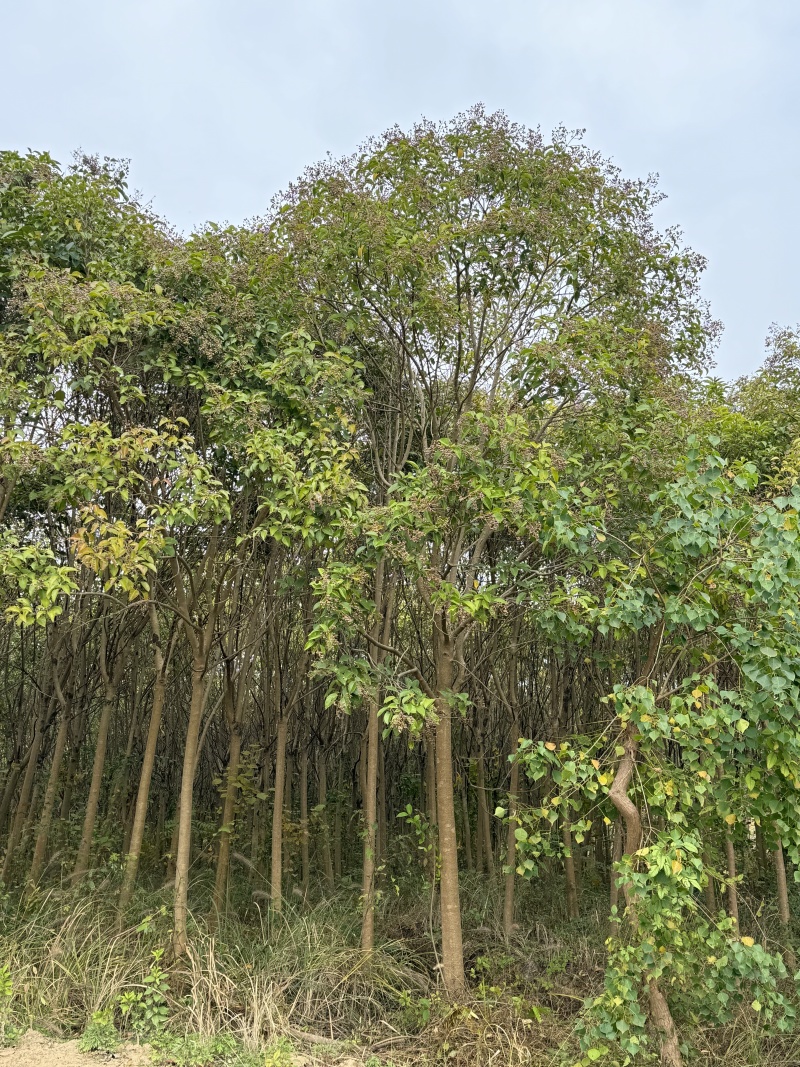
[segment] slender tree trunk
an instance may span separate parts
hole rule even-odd
[[[275,785],[273,806],[271,850],[271,873],[270,880],[272,909],[279,914],[282,909],[282,864],[284,791],[286,768],[286,750],[288,723],[287,718],[282,714],[278,721],[276,743]]]
[[[49,776],[42,807],[29,877],[31,885],[37,885],[43,870],[56,799],[60,772],[69,732],[69,704],[65,704],[62,711],[51,764]]]
[[[69,740],[69,748],[70,752],[64,777],[64,786],[59,814],[59,822],[63,825],[68,822],[71,814],[75,782],[80,760],[80,754],[86,730],[87,720],[87,714],[85,706],[81,706]]]
[[[482,739],[477,758],[477,785],[478,815],[481,825],[481,838],[484,848],[486,870],[491,879],[495,872],[494,857],[491,836],[491,825],[487,801],[487,794],[485,778],[485,763]]]
[[[796,957],[791,944],[790,923],[791,918],[784,858],[782,844],[779,839],[773,854],[773,860],[776,876],[777,893],[779,918],[784,931],[785,942],[784,957],[786,963],[790,970],[794,971],[797,966]]]
[[[173,826],[170,837],[169,849],[166,857],[165,872],[165,879],[164,888],[170,885],[174,886],[175,878],[177,850],[180,827],[180,785],[179,785],[173,822]]]
[[[516,838],[519,779],[519,763],[517,759],[513,759],[511,766],[511,779],[510,783],[506,859],[506,865],[508,869],[505,876],[503,925],[506,938],[510,937],[513,931],[514,923],[514,906],[516,871]],[[516,738],[519,732],[519,725],[514,721],[512,737]]]
[[[377,817],[376,862],[379,871],[387,855],[388,843],[387,793],[386,784],[386,773],[384,748],[379,739],[378,750],[378,800]]]
[[[463,841],[464,847],[466,868],[471,871],[473,868],[473,861],[470,818],[467,793],[466,788],[462,780],[460,792],[461,796],[463,835]]]
[[[308,813],[308,749],[304,743],[300,756],[299,806],[301,841],[301,877],[303,896],[307,898],[310,886],[309,824]]]
[[[230,863],[231,841],[234,828],[235,807],[237,795],[237,782],[242,744],[241,727],[237,722],[233,728],[230,740],[228,764],[226,772],[226,785],[219,836],[219,844],[216,867],[215,881],[212,898],[212,922],[223,909],[225,901]]]
[[[317,755],[318,794],[318,803],[321,809],[322,821],[322,829],[320,840],[324,878],[329,888],[333,888],[334,882],[334,871],[329,832],[329,822],[327,812],[327,774],[325,753],[320,746]]]
[[[426,813],[431,827],[436,827],[438,819],[437,814],[436,791],[435,744],[432,733],[425,741],[425,799]]]
[[[440,866],[440,884],[442,943],[442,974],[445,988],[449,996],[456,997],[463,993],[465,986],[460,901],[452,751],[452,715],[450,695],[454,679],[453,664],[453,648],[444,628],[448,623],[442,618],[442,627],[437,635],[436,664],[437,693],[436,708],[438,719],[435,735],[436,801]]]
[[[191,853],[193,802],[193,788],[202,715],[207,689],[206,673],[207,667],[207,656],[193,657],[190,709],[185,743],[181,782],[177,845],[175,859],[175,879],[172,946],[175,957],[180,957],[186,950],[188,943],[187,919],[188,915],[188,887]]]
[[[624,851],[624,829],[622,824],[618,822],[615,826],[614,838],[612,850],[612,868],[610,874],[610,908],[613,915],[613,909],[619,906],[619,876],[614,866],[621,861]]]
[[[341,881],[342,875],[342,789],[343,781],[342,764],[341,757],[337,763],[337,784],[334,817],[333,865],[334,879],[337,884]]]
[[[116,688],[110,683],[105,686],[104,698],[98,728],[92,774],[82,832],[73,872],[73,879],[77,880],[84,876],[88,869],[95,824],[99,805],[106,754],[109,729],[116,698]]]
[[[0,873],[0,881],[7,882],[12,866],[16,851],[22,836],[28,813],[39,756],[47,721],[47,702],[43,700],[39,715],[34,726],[34,733],[28,754],[28,760],[7,846],[2,869]]]
[[[31,833],[38,809],[41,786],[41,782],[37,776],[34,783],[31,800],[26,818],[23,827],[21,839],[21,847],[23,852],[27,850],[27,845],[30,839]]]
[[[377,704],[371,702],[368,712],[367,741],[367,760],[363,817],[362,901],[364,911],[363,916],[361,938],[361,946],[364,951],[371,952],[374,948],[374,924],[376,849],[376,822],[379,727]]]
[[[478,791],[476,786],[476,823],[475,846],[475,869],[477,874],[482,875],[484,868],[484,857],[485,853],[483,825],[483,821],[481,817],[480,806],[479,802],[477,798]],[[478,779],[477,764],[475,760],[475,778],[476,784]]]
[[[155,676],[150,718],[139,781],[129,845],[119,900],[120,916],[124,912],[132,898],[137,877],[145,829],[151,784],[165,699],[168,661],[164,657],[160,643],[160,629],[155,607],[151,606],[150,615]],[[163,806],[160,810],[161,828],[163,832]],[[163,793],[161,798],[162,806],[165,800]]]
[[[641,815],[637,806],[628,795],[628,789],[633,778],[638,751],[632,728],[627,726],[624,736],[624,754],[621,759],[608,796],[625,822],[625,854],[632,855],[637,852],[641,844],[642,834]],[[669,1006],[655,978],[648,982],[651,1018],[661,1033],[661,1060],[664,1067],[684,1067],[676,1030]],[[627,906],[626,917],[634,930],[639,928],[635,902],[632,896],[630,884],[624,881],[622,887]],[[651,647],[656,643],[651,639]]]
[[[706,909],[712,918],[716,915],[716,897],[713,879],[707,875],[704,891]],[[703,864],[705,868],[709,867],[709,859],[707,854],[704,850],[703,857]]]
[[[4,829],[7,822],[18,783],[27,764],[20,761],[14,761],[8,768],[2,799],[0,802],[0,831]]]
[[[165,829],[166,817],[167,795],[164,788],[160,788],[158,794],[157,819],[155,837],[155,853],[158,860],[163,859],[165,840]],[[133,833],[130,844],[133,845]]]
[[[72,875],[73,880],[77,881],[85,875],[88,869],[101,792],[103,774],[105,765],[108,737],[112,714],[116,703],[117,691],[123,675],[127,653],[131,643],[131,637],[120,636],[123,646],[118,649],[116,662],[110,673],[106,664],[106,632],[105,627],[101,634],[101,656],[100,665],[104,681],[104,698],[98,728],[91,780],[81,838]]]
[[[738,930],[739,924],[738,891],[736,881],[736,860],[733,839],[731,834],[726,831],[725,838],[725,845],[728,879],[729,879],[727,892],[728,900],[728,913],[733,920]]]
[[[285,764],[284,795],[284,825],[291,827],[294,821],[293,791],[294,773],[294,763],[292,753],[287,741]],[[294,876],[291,834],[284,833],[282,838],[283,848],[283,878],[285,886],[285,896],[291,898],[294,885]]]

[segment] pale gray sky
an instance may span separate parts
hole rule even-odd
[[[728,378],[756,368],[769,324],[800,321],[798,178],[800,163],[800,4],[795,0],[338,0],[105,0],[2,0],[4,106],[0,115],[0,147],[47,149],[66,164],[74,149],[132,158],[132,180],[159,212],[185,231],[209,220],[236,222],[264,211],[271,197],[307,164],[327,153],[347,153],[369,134],[422,117],[445,118],[478,101],[547,132],[556,124],[586,128],[586,142],[613,159],[632,177],[657,171],[669,199],[659,210],[659,224],[681,224],[688,243],[710,259],[704,290],[726,328],[718,359],[719,373]]]

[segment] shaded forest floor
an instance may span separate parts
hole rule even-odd
[[[500,887],[474,876],[464,878],[463,910],[469,991],[462,1004],[448,1004],[439,992],[437,932],[429,894],[409,886],[388,886],[382,897],[379,947],[367,958],[358,949],[360,922],[357,886],[345,884],[331,896],[285,906],[282,916],[271,915],[264,899],[243,880],[234,886],[228,914],[210,923],[202,878],[195,887],[191,947],[180,961],[169,961],[170,890],[141,891],[122,926],[116,912],[114,875],[76,891],[52,889],[25,900],[9,895],[3,898],[0,955],[12,982],[1,1003],[6,1040],[0,1067],[70,1067],[117,1058],[126,1067],[155,1062],[183,1067],[333,1067],[450,1064],[454,1067],[553,1067],[579,1059],[572,1031],[584,1001],[602,989],[608,927],[605,885],[587,886],[581,900],[582,919],[567,923],[560,877],[520,887],[517,928],[510,940],[502,936]],[[700,1030],[691,1019],[679,1020],[698,1051],[697,1063],[742,1067],[789,1067],[800,1063],[800,1037],[767,1039],[754,1027],[751,1013],[725,1028]],[[766,941],[771,941],[770,893],[749,903],[750,921]]]

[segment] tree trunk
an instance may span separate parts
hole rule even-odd
[[[151,606],[150,615],[155,676],[150,718],[140,774],[129,847],[126,858],[125,869],[118,904],[121,916],[131,901],[138,873],[142,845],[144,836],[152,775],[155,761],[165,698],[168,662],[163,655],[160,643],[160,630],[155,608]],[[163,810],[160,809],[161,827],[163,831]],[[165,801],[162,793],[161,802]],[[160,834],[156,837],[160,842]]]
[[[299,806],[301,841],[301,879],[304,900],[308,896],[310,884],[309,826],[308,813],[308,749],[304,743],[300,756]]]
[[[662,1035],[661,1052],[661,1061],[664,1067],[682,1067],[683,1063],[677,1031],[667,1002],[656,980],[651,980],[648,985],[651,1018]]]
[[[362,922],[361,947],[366,953],[374,950],[374,906],[375,902],[374,887],[376,862],[377,794],[377,782],[379,731],[378,709],[376,703],[369,704],[366,748],[367,759],[363,815],[362,904],[364,909]]]
[[[292,829],[294,810],[293,801],[294,764],[291,749],[287,744],[285,763],[284,792],[284,824]],[[292,841],[291,834],[284,833],[282,838],[283,850],[283,856],[282,875],[286,890],[285,895],[291,898],[294,880],[293,858],[291,849]]]
[[[270,888],[272,909],[279,914],[282,910],[282,862],[284,789],[286,769],[286,749],[288,725],[287,717],[281,715],[277,725],[276,748],[275,781],[273,805],[271,849],[271,865]]]
[[[738,894],[736,880],[736,860],[733,839],[730,833],[726,830],[725,839],[725,845],[728,880],[728,887],[727,891],[728,901],[728,911],[730,916],[734,921],[737,931],[739,926]]]
[[[463,840],[466,868],[471,871],[473,868],[473,862],[471,832],[469,809],[466,788],[462,780],[460,792],[462,811]]]
[[[485,764],[482,738],[477,758],[477,787],[478,815],[481,825],[481,838],[484,848],[485,861],[487,874],[492,878],[495,872],[494,859],[491,836],[491,825],[487,801],[487,793],[485,781]]]
[[[516,870],[516,837],[515,832],[518,825],[516,819],[518,803],[519,775],[519,762],[515,757],[511,765],[511,777],[509,793],[508,830],[507,834],[506,865],[508,869],[505,876],[503,922],[504,931],[506,938],[510,937],[514,924],[514,905]],[[519,724],[514,721],[512,737],[516,738],[519,732]]]
[[[98,728],[91,780],[81,838],[72,875],[73,880],[77,881],[85,875],[88,869],[93,838],[100,798],[110,724],[118,689],[124,670],[127,652],[130,647],[131,640],[120,636],[123,646],[117,650],[117,657],[112,672],[108,671],[106,663],[106,632],[105,627],[101,634],[101,649],[100,666],[104,682],[104,698]]]
[[[614,838],[612,850],[612,865],[610,875],[610,908],[613,915],[613,909],[619,906],[619,876],[614,866],[621,861],[624,851],[624,828],[620,821],[615,827]]]
[[[631,725],[626,728],[623,740],[624,753],[621,759],[608,796],[625,822],[625,854],[632,855],[638,851],[642,837],[642,824],[640,811],[627,792],[633,778],[638,750]],[[655,978],[648,982],[651,1018],[662,1034],[661,1059],[665,1067],[683,1067],[683,1063],[676,1030],[669,1006]],[[630,884],[623,881],[622,888],[627,905],[626,916],[633,929],[638,929],[635,901],[632,896]]]
[[[49,776],[42,807],[29,877],[29,881],[33,886],[37,885],[43,870],[56,799],[60,772],[69,732],[69,717],[71,708],[68,702],[63,707],[52,759]]]
[[[777,891],[779,918],[784,931],[785,946],[784,951],[784,958],[788,968],[792,971],[796,970],[797,964],[795,954],[791,945],[790,922],[790,910],[784,857],[781,840],[778,840],[773,855],[773,862],[775,867]]]
[[[454,679],[453,664],[453,647],[444,628],[448,623],[442,618],[442,627],[437,635],[436,664],[437,693],[436,708],[438,719],[435,735],[436,796],[440,869],[441,924],[442,934],[442,975],[447,995],[457,998],[465,990],[465,981],[460,904],[457,843],[454,797],[454,783],[452,749],[451,691]]]
[[[320,746],[317,753],[318,803],[320,809],[321,823],[320,845],[322,856],[323,875],[329,888],[334,886],[334,873],[330,839],[330,832],[327,811],[327,773],[325,753]]]
[[[104,697],[98,728],[91,780],[80,842],[73,871],[73,878],[77,880],[84,876],[88,869],[95,824],[99,805],[105,761],[109,729],[116,698],[116,688],[109,683],[105,688]]]
[[[235,722],[230,739],[228,763],[226,771],[226,784],[221,821],[214,887],[212,897],[212,924],[223,909],[225,901],[230,863],[231,841],[234,828],[235,808],[237,796],[237,782],[242,745],[241,726]]]
[[[337,763],[337,785],[334,815],[333,850],[333,876],[336,883],[340,883],[342,876],[342,765],[341,759]]]
[[[714,918],[716,915],[716,897],[713,879],[707,875],[704,888],[705,904],[710,917]],[[706,869],[710,866],[708,856],[705,851],[703,854],[703,864]]]
[[[188,884],[191,859],[191,847],[193,804],[193,788],[202,715],[207,691],[206,671],[207,667],[207,656],[193,657],[192,668],[190,709],[185,743],[180,792],[177,843],[175,858],[175,879],[173,933],[172,944],[174,956],[178,958],[185,952],[188,944],[187,920],[188,916]]]
[[[35,723],[33,736],[27,756],[27,765],[6,849],[0,881],[7,882],[12,866],[16,850],[21,839],[29,808],[39,755],[48,718],[46,703],[43,699],[40,712]]]
[[[388,847],[388,826],[386,776],[384,747],[379,739],[378,750],[378,797],[377,820],[376,860],[379,871],[386,858]]]

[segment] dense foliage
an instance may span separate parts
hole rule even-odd
[[[248,936],[280,940],[276,918],[347,890],[361,959],[377,960],[390,936],[391,901],[423,901],[435,960],[417,992],[398,991],[401,1010],[440,1015],[487,996],[486,961],[464,944],[464,884],[489,894],[518,990],[531,917],[560,885],[553,923],[587,925],[606,953],[604,972],[560,1037],[565,1063],[679,1063],[692,1054],[694,1033],[750,1014],[767,1039],[793,1030],[796,1004],[787,865],[800,870],[800,424],[800,346],[792,330],[773,330],[764,368],[730,388],[708,376],[717,329],[699,295],[702,260],[653,225],[654,185],[630,180],[561,129],[550,139],[474,109],[448,124],[389,131],[350,158],[313,167],[256,223],[180,237],[130,195],[120,164],[83,157],[67,172],[46,155],[0,153],[0,591],[3,614],[0,737],[5,758],[0,805],[6,913],[39,905],[56,891],[68,917],[88,887],[113,892],[118,924],[148,934],[147,901],[166,882],[170,933],[141,981],[95,1017],[89,1043],[120,1026],[152,1037],[167,1025],[171,975],[208,931],[266,909],[270,920]],[[517,993],[514,1011],[542,1021]]]

